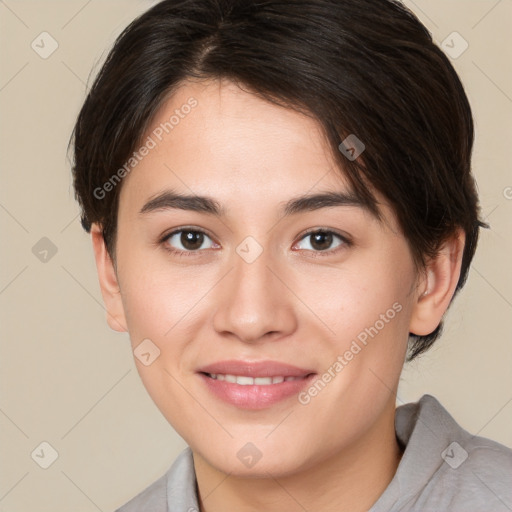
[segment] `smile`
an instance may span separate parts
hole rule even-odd
[[[224,403],[241,409],[252,410],[259,410],[266,409],[295,397],[308,386],[317,374],[313,369],[302,368],[276,361],[266,361],[252,362],[237,360],[220,361],[200,368],[196,371],[204,386],[204,390],[209,397],[219,400]]]
[[[235,384],[244,385],[260,385],[264,386],[281,383],[285,381],[301,380],[306,377],[281,376],[265,377],[254,377],[237,375],[225,374],[207,374],[210,378]]]

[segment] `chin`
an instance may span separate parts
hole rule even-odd
[[[247,478],[268,478],[269,474],[276,478],[289,476],[305,469],[313,463],[309,456],[295,447],[291,447],[286,451],[272,443],[254,442],[247,441],[239,442],[233,440],[221,449],[212,449],[212,445],[203,446],[191,444],[192,450],[216,470],[234,477]]]

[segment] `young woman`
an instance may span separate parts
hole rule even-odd
[[[512,510],[512,451],[493,441],[471,435],[460,427],[436,399],[426,394],[419,402],[395,408],[395,396],[403,364],[428,349],[441,334],[443,315],[466,279],[482,224],[470,161],[473,139],[472,115],[464,90],[451,64],[416,17],[396,1],[383,0],[163,0],[133,22],[119,37],[84,103],[74,130],[74,182],[84,228],[91,233],[102,292],[111,328],[129,333],[139,374],[155,404],[189,446],[161,478],[118,511],[132,511],[420,511]]]

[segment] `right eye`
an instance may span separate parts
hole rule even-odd
[[[182,228],[178,230],[175,230],[164,237],[161,242],[163,243],[166,249],[175,254],[181,256],[186,256],[193,255],[201,250],[212,248],[212,246],[218,247],[204,231],[194,228]],[[211,244],[209,247],[207,239],[211,241]],[[206,241],[207,246],[203,247]]]

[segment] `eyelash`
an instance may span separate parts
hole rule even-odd
[[[332,234],[339,238],[343,243],[336,248],[323,251],[306,250],[314,257],[322,257],[331,255],[338,252],[344,248],[350,248],[354,243],[347,237],[331,229],[315,228],[303,233],[299,240],[300,241],[311,235],[319,233]],[[203,229],[195,228],[183,227],[164,235],[160,240],[159,243],[163,245],[165,249],[172,254],[179,257],[186,257],[195,256],[203,250],[188,251],[184,251],[172,248],[166,243],[173,235],[184,232],[202,233],[208,237],[211,238]]]

